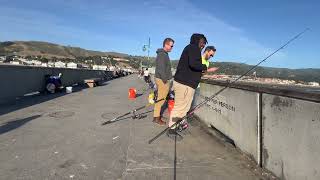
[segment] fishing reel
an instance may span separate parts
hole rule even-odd
[[[135,119],[141,119],[142,117],[142,115],[138,114],[136,115],[134,115],[130,118]]]
[[[146,115],[140,114],[136,114],[136,111],[133,111],[132,114],[134,114],[130,117],[133,119],[142,119],[148,116]]]
[[[177,125],[176,130],[177,132],[181,132],[188,128],[189,126],[188,122],[185,120],[183,120]]]

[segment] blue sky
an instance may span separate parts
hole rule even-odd
[[[149,36],[151,40],[151,55],[155,56],[156,49],[162,46],[162,42],[165,37],[172,37],[176,42],[173,51],[170,55],[171,59],[178,59],[184,47],[188,44],[191,34],[197,32],[205,34],[209,40],[209,44],[216,46],[218,52],[212,61],[230,61],[254,64],[308,26],[312,29],[262,65],[276,67],[299,68],[320,68],[320,2],[316,0],[302,0],[234,1],[229,0],[221,1],[207,0],[199,1],[177,0],[159,0],[155,1],[147,0],[137,0],[133,1],[125,0],[51,0],[18,1],[14,0],[0,0],[0,20],[1,24],[0,41],[15,40],[32,40],[45,41],[102,51],[114,51],[126,53],[133,55],[147,55],[142,50],[142,46],[147,43]]]

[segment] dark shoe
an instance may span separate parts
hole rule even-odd
[[[165,126],[166,124],[167,123],[160,119],[162,118],[159,117],[154,117],[153,121],[152,122],[156,123],[162,126]]]
[[[152,122],[156,123],[156,121],[157,121],[159,117],[154,117]]]

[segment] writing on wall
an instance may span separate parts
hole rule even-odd
[[[220,114],[221,114],[222,110],[220,109],[224,109],[231,112],[236,112],[236,110],[235,106],[234,106],[223,101],[216,98],[211,99],[208,97],[204,96],[200,94],[197,95],[204,100],[209,101],[204,105],[207,107],[211,109]]]

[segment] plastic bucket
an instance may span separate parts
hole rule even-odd
[[[130,88],[128,94],[128,98],[131,99],[135,99],[136,97],[136,89],[134,88]]]
[[[72,87],[66,87],[66,93],[72,93]]]
[[[168,110],[170,116],[172,110],[174,106],[174,100],[168,100]]]

